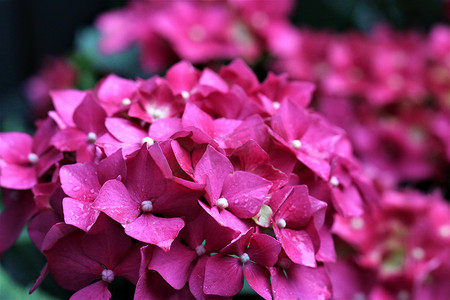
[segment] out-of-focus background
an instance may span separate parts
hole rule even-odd
[[[69,1],[47,0],[0,0],[0,131],[7,131],[20,129],[28,130],[33,126],[22,89],[25,80],[43,66],[43,60],[47,57],[64,55],[76,46],[77,37],[83,28],[90,25],[101,12],[116,7],[124,6],[127,1],[119,0],[89,0]],[[367,31],[375,24],[383,22],[399,29],[406,29],[413,28],[422,31],[427,31],[433,24],[445,22],[448,17],[448,10],[442,9],[443,5],[450,9],[450,4],[443,4],[447,0],[343,0],[339,1],[329,0],[298,0],[292,19],[294,24],[319,29],[328,29],[334,31],[346,31],[352,29]]]
[[[67,55],[75,48],[90,49],[90,44],[95,37],[95,32],[92,28],[92,24],[98,15],[107,10],[125,5],[127,1],[99,0],[82,0],[72,1],[50,0],[0,0],[0,131],[25,131],[32,132],[34,119],[30,110],[23,89],[25,81],[43,65],[44,58]],[[343,32],[351,30],[369,31],[374,24],[385,23],[396,29],[414,29],[425,34],[434,24],[447,23],[450,17],[450,1],[440,0],[298,0],[292,19],[294,24],[314,29],[326,29],[332,32]],[[24,233],[16,245],[4,254],[0,261],[0,299],[40,299],[67,298],[68,294],[49,279],[45,281],[40,290],[28,298],[27,293],[46,261]],[[123,76],[132,73],[120,68],[120,62],[101,61],[102,64],[118,63]],[[93,82],[86,81],[83,86],[89,87]]]

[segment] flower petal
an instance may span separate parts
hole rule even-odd
[[[185,224],[181,218],[160,218],[148,213],[140,216],[133,222],[125,226],[125,231],[127,235],[141,241],[155,245],[167,252],[170,250],[171,244]]]
[[[138,217],[141,211],[140,204],[131,198],[124,184],[117,180],[113,179],[106,182],[102,187],[95,201],[93,202],[92,207],[97,210],[102,211],[113,219],[122,224],[130,223]]]
[[[177,238],[172,244],[170,251],[166,253],[162,250],[157,248],[153,252],[153,256],[148,267],[151,270],[155,270],[174,288],[178,290],[185,286],[190,274],[192,264],[197,257],[197,255],[194,251],[183,245],[182,245]]]
[[[101,280],[91,284],[78,291],[74,294],[71,296],[70,300],[108,300],[111,298],[111,294],[108,289],[108,285],[105,281]]]
[[[233,296],[240,292],[243,286],[243,267],[237,258],[217,254],[209,257],[206,263],[205,272],[205,278],[203,288],[204,293],[210,295],[229,296]]]

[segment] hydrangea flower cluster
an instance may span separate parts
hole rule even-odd
[[[394,185],[404,181],[416,182],[423,180],[434,180],[441,183],[446,170],[450,165],[450,146],[448,136],[450,125],[450,27],[443,25],[436,25],[426,37],[416,32],[395,32],[385,26],[380,26],[368,35],[354,32],[341,34],[334,34],[303,29],[291,28],[291,39],[295,41],[295,50],[289,48],[277,50],[273,68],[289,73],[294,78],[314,81],[318,84],[317,107],[327,118],[347,131],[358,155],[366,166],[386,178],[386,183]]]
[[[343,218],[337,215],[332,231],[352,247],[340,252],[345,253],[336,264],[328,264],[328,268],[333,286],[334,298],[342,299],[446,299],[450,293],[450,288],[446,282],[450,276],[450,205],[438,193],[426,195],[410,190],[401,192],[395,191],[386,191],[382,197],[381,203],[372,212],[356,218]],[[343,248],[344,243],[337,247]]]
[[[331,282],[324,264],[335,261],[336,256],[331,233],[334,216],[361,218],[367,204],[375,203],[377,196],[370,182],[362,173],[345,133],[308,108],[314,87],[311,83],[286,80],[286,76],[269,75],[261,84],[243,60],[235,60],[217,73],[207,68],[200,72],[187,62],[180,62],[168,70],[165,78],[157,76],[133,81],[110,75],[89,91],[57,90],[50,93],[55,110],[49,112],[47,119],[40,121],[34,137],[18,132],[0,133],[0,186],[4,187],[5,209],[0,218],[1,252],[14,242],[24,224],[31,218],[28,228],[30,237],[48,261],[32,290],[50,273],[62,287],[75,292],[71,299],[111,298],[108,286],[119,276],[136,285],[135,299],[167,299],[173,297],[203,299],[214,297],[229,299],[242,289],[244,278],[255,291],[265,299],[319,298],[326,299],[332,296]]]
[[[293,7],[294,1],[290,0],[279,0],[274,6],[272,1],[223,0],[219,1],[198,0],[188,1],[171,0],[167,1],[145,0],[141,1],[130,1],[127,7],[107,12],[99,17],[96,24],[102,35],[99,48],[106,54],[113,53],[123,50],[133,44],[137,44],[140,48],[141,62],[144,69],[152,72],[166,68],[174,62],[183,59],[195,63],[205,63],[241,57],[249,61],[255,61],[261,57],[267,48],[267,38],[289,24],[288,16]]]

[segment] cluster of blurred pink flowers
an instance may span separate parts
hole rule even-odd
[[[137,44],[140,49],[142,67],[150,71],[163,70],[179,59],[187,60],[195,64],[213,62],[241,57],[250,62],[255,62],[263,55],[267,47],[268,37],[275,34],[278,29],[289,25],[288,16],[294,5],[294,1],[288,0],[277,1],[276,5],[271,1],[223,0],[216,1],[202,0],[184,1],[172,0],[163,2],[159,1],[149,0],[145,1],[131,1],[127,7],[108,12],[99,17],[96,23],[102,35],[99,48],[105,53],[114,53],[125,49],[133,44]]]
[[[33,291],[50,272],[62,287],[76,292],[72,299],[109,298],[108,284],[123,276],[136,286],[135,299],[188,299],[231,298],[242,289],[244,277],[254,291],[266,299],[444,299],[450,292],[445,281],[450,275],[450,206],[438,191],[429,195],[413,190],[397,190],[398,184],[428,181],[437,186],[445,185],[450,167],[450,28],[440,24],[427,35],[414,32],[395,32],[382,25],[369,34],[355,32],[338,34],[297,28],[288,20],[294,1],[257,1],[235,0],[211,1],[130,1],[127,7],[105,13],[96,22],[102,36],[99,46],[104,53],[115,53],[137,43],[143,68],[152,72],[166,70],[172,63],[185,59],[169,69],[165,76],[133,81],[110,74],[89,91],[57,90],[50,91],[53,108],[45,120],[40,120],[34,138],[24,133],[0,133],[0,185],[3,189],[5,208],[0,217],[0,254],[14,243],[24,225],[31,219],[28,229],[31,239],[48,260]],[[55,64],[33,80],[29,93],[36,99],[45,99],[41,90],[65,88],[74,71],[66,68],[67,76],[58,76],[63,65]],[[252,69],[239,59],[224,67],[221,62],[237,57],[284,75],[269,74],[261,84]],[[200,72],[192,64],[209,66]]]
[[[450,127],[450,27],[438,25],[426,36],[413,32],[395,32],[384,26],[377,27],[371,34],[355,33],[333,34],[308,30],[299,30],[292,36],[297,38],[297,49],[289,53],[286,51],[275,60],[275,69],[285,71],[294,78],[315,81],[318,88],[316,103],[319,111],[326,115],[329,120],[345,129],[353,143],[356,152],[366,166],[371,169],[376,169],[377,176],[382,173],[387,183],[394,185],[404,181],[415,182],[426,180],[433,180],[443,182],[446,170],[450,164],[450,141],[448,134]]]
[[[383,196],[380,205],[361,217],[347,219],[337,216],[333,228],[333,232],[352,247],[347,249],[343,244],[337,246],[338,251],[345,254],[337,263],[328,265],[335,299],[399,299],[446,299],[450,293],[450,287],[446,282],[450,276],[449,244],[450,240],[449,206],[438,193],[424,195],[412,190],[408,190],[401,193],[396,191],[386,191]]]

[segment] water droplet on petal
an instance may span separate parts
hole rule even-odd
[[[75,192],[79,191],[81,188],[80,186],[75,186],[75,188],[74,186],[72,190]]]

